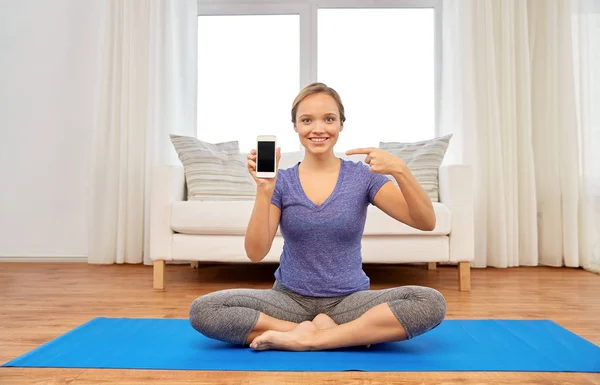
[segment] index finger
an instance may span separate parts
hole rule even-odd
[[[374,151],[374,148],[371,147],[367,148],[358,148],[346,151],[346,155],[361,154],[365,154],[367,155]]]

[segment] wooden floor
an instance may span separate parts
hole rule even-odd
[[[238,287],[267,288],[271,286],[274,265],[207,265],[194,270],[187,265],[167,265],[166,270],[166,290],[158,293],[152,290],[152,269],[143,265],[105,266],[81,264],[0,263],[0,291],[3,295],[0,310],[0,362],[4,363],[64,333],[97,316],[186,318],[190,303],[199,295],[216,290]],[[366,266],[365,270],[372,280],[372,288],[377,289],[409,284],[425,285],[441,290],[448,302],[447,319],[472,319],[487,318],[510,319],[550,319],[600,346],[600,276],[577,269],[549,268],[472,269],[472,292],[458,292],[457,287],[457,272],[455,267],[439,267],[436,271],[420,266]],[[301,373],[168,371],[0,368],[0,384],[209,384],[425,384],[600,384],[599,374],[454,372],[410,373]]]

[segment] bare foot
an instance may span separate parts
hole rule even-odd
[[[301,323],[293,330],[288,332],[268,331],[255,338],[250,345],[250,347],[256,350],[281,350],[302,351],[311,350],[310,339],[311,335],[318,329],[311,321],[306,321]]]

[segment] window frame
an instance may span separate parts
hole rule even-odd
[[[434,10],[434,103],[435,123],[434,132],[436,136],[440,136],[440,110],[441,88],[442,52],[442,0],[259,0],[251,2],[247,0],[197,0],[198,16],[263,15],[299,15],[300,23],[300,40],[299,44],[300,72],[299,89],[310,83],[317,81],[318,47],[318,9],[325,9],[410,8],[430,8]]]

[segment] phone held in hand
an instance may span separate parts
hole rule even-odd
[[[256,178],[274,178],[276,175],[276,155],[277,141],[275,135],[258,135],[257,139],[256,171]]]

